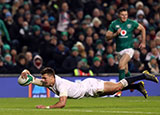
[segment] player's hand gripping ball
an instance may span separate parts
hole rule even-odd
[[[20,75],[18,79],[18,83],[22,86],[26,86],[33,82],[34,78],[31,74],[28,74],[23,71],[21,75]]]

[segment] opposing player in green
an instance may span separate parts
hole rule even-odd
[[[133,44],[133,33],[135,29],[137,29],[141,31],[142,41],[139,46],[139,48],[145,48],[146,44],[146,40],[145,36],[146,32],[144,27],[139,23],[133,20],[129,19],[128,18],[128,13],[127,9],[123,8],[120,8],[118,12],[118,14],[119,18],[113,21],[112,22],[109,27],[108,32],[107,30],[106,36],[107,40],[110,40],[114,38],[116,43],[116,51],[118,55],[119,61],[119,80],[123,79],[124,77],[128,77],[130,76],[130,72],[128,70],[128,63],[131,59],[132,58],[134,53]],[[121,92],[119,92],[115,95],[118,97],[122,96],[121,95]]]

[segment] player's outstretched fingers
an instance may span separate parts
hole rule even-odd
[[[39,109],[46,109],[46,106],[42,105],[37,105],[36,108]]]
[[[22,78],[27,79],[27,74],[30,74],[30,72],[26,69],[22,71],[21,76]]]

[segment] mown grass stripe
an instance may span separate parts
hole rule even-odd
[[[3,111],[26,111],[24,112],[29,111],[47,111],[45,112],[50,111],[51,113],[51,111],[55,112],[53,111],[60,112],[74,112],[89,113],[120,113],[124,114],[122,113],[127,114],[144,114],[147,115],[145,114],[150,115],[154,115],[158,114],[156,115],[160,114],[159,112],[147,112],[133,111],[111,111],[97,110],[99,111],[93,110],[84,110],[80,109],[82,110],[74,109],[29,109],[15,108],[0,108],[0,112]]]

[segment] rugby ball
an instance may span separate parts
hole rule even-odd
[[[19,75],[18,82],[21,86],[26,86],[33,82],[34,78],[32,75],[27,74],[27,78],[23,78],[20,76]]]

